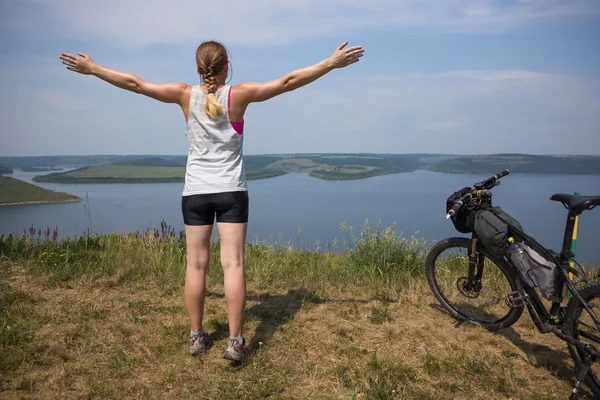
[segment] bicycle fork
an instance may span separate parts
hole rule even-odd
[[[474,286],[474,282],[473,282],[475,274],[475,269],[478,257],[476,252],[477,240],[476,238],[473,238],[470,243],[471,247],[469,253],[468,276],[465,289],[468,291],[472,291]]]
[[[477,253],[476,249],[477,247],[477,239],[473,237],[470,244],[469,255],[468,269],[468,273],[467,280],[464,285],[464,289],[468,292],[473,292],[471,291],[479,292],[482,288],[481,286],[483,270],[484,259],[483,255]]]

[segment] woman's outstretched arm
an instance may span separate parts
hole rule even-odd
[[[313,65],[295,70],[278,79],[263,83],[248,82],[241,84],[236,87],[236,91],[241,98],[243,103],[262,102],[281,94],[287,92],[291,91],[308,84],[337,68],[342,68],[354,63],[358,62],[363,55],[364,51],[361,46],[355,46],[345,49],[348,42],[339,45],[331,56]]]
[[[80,73],[86,75],[93,75],[117,87],[150,97],[165,103],[176,103],[181,105],[184,93],[189,86],[181,82],[162,84],[146,81],[132,74],[118,71],[107,68],[97,64],[88,55],[78,52],[79,57],[66,53],[62,53],[60,58],[67,67],[68,70]]]

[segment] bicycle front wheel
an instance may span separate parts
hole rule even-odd
[[[478,324],[489,330],[494,331],[511,326],[519,319],[523,311],[523,304],[516,306],[514,301],[509,301],[512,293],[520,293],[517,283],[515,273],[509,265],[504,262],[493,260],[481,245],[476,248],[476,265],[473,278],[469,286],[468,280],[469,268],[469,253],[470,239],[457,237],[442,240],[431,249],[426,259],[426,274],[432,292],[444,308],[454,317],[458,319]]]

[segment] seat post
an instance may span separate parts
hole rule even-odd
[[[573,231],[574,233],[577,217],[577,215],[570,211],[569,211],[566,224],[564,237],[563,242],[562,250],[561,254],[563,259],[560,261],[567,261],[574,256],[571,248],[573,237]]]

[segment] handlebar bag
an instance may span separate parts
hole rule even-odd
[[[455,228],[458,232],[465,233],[469,233],[473,232],[474,227],[475,215],[475,210],[469,204],[465,204],[462,208],[458,213],[451,217],[452,222]],[[446,205],[446,212],[448,212],[453,206],[455,202],[463,196],[471,191],[471,188],[467,187],[455,192],[447,198]]]

